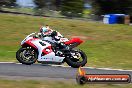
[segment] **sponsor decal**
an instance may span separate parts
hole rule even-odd
[[[53,60],[53,58],[40,58],[42,59]]]
[[[81,84],[90,83],[110,83],[108,84],[113,83],[115,84],[116,82],[117,84],[130,83],[131,81],[131,76],[128,74],[86,74],[85,70],[80,67],[78,70],[76,78],[77,83]]]

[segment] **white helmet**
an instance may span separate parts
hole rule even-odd
[[[49,27],[44,27],[44,26],[40,28],[40,33],[44,33],[49,31]]]

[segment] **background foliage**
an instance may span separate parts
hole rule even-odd
[[[92,12],[97,15],[108,14],[116,13],[117,15],[117,13],[120,14],[127,14],[132,15],[132,0],[92,0],[92,4],[93,8]]]

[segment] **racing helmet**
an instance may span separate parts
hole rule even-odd
[[[44,26],[40,28],[40,33],[44,33],[49,31],[49,28]]]

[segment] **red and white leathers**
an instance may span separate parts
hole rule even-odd
[[[47,40],[51,42],[52,43],[60,43],[61,42],[60,39],[61,38],[63,37],[60,33],[56,31],[49,28],[49,26],[44,26],[46,27],[41,27],[40,30],[41,39],[43,40]],[[53,32],[55,32],[57,33],[53,35]]]
[[[65,45],[61,42],[69,41],[67,38],[65,38],[58,32],[49,28],[49,26],[44,26],[46,27],[41,27],[40,30],[40,34],[38,35],[40,35],[42,40],[47,41],[48,41],[54,45],[56,44],[60,47],[66,48],[65,47]],[[39,55],[39,59],[41,56],[42,51]],[[65,40],[66,41],[64,41],[64,40]],[[59,52],[59,51],[58,50],[58,52]]]

